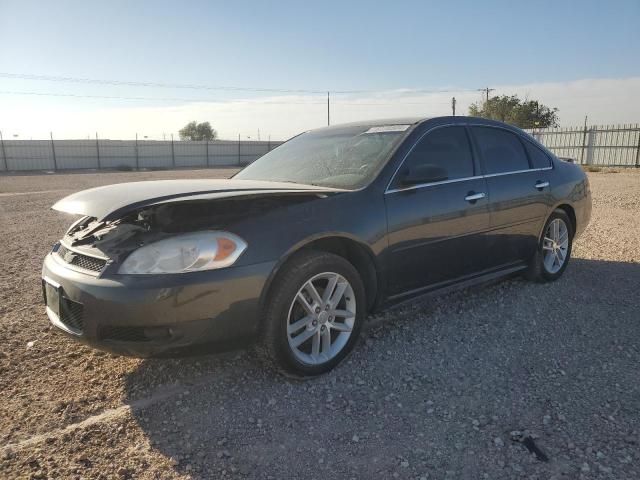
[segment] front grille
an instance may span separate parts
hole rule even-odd
[[[100,334],[101,338],[105,340],[135,342],[144,342],[152,340],[145,334],[143,327],[131,327],[109,326],[101,327]]]
[[[106,260],[85,255],[70,250],[61,244],[56,252],[59,257],[64,261],[79,268],[96,272],[101,272],[107,262]]]
[[[83,304],[71,300],[63,296],[60,302],[60,321],[68,327],[81,333],[82,333],[84,329],[83,308]]]

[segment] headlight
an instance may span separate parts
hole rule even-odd
[[[230,266],[234,263],[246,248],[247,244],[239,237],[231,233],[218,231],[205,231],[180,235],[146,245],[132,252],[121,265],[118,272],[122,274],[147,274],[182,273],[222,268]]]

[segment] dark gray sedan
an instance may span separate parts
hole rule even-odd
[[[75,339],[115,352],[141,356],[225,348],[245,340],[257,341],[261,353],[284,371],[300,375],[316,375],[335,367],[353,348],[368,313],[420,296],[457,289],[518,272],[536,281],[554,281],[567,269],[573,240],[584,230],[592,214],[588,179],[579,167],[560,160],[525,132],[501,123],[478,118],[443,117],[430,119],[404,119],[340,125],[303,133],[260,158],[229,180],[204,179],[125,183],[85,190],[60,200],[52,208],[80,216],[46,258],[42,272],[47,315],[54,325]]]

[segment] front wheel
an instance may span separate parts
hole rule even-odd
[[[308,252],[295,257],[284,266],[270,294],[262,327],[261,349],[272,363],[285,373],[301,376],[312,376],[327,372],[339,363],[352,349],[358,338],[362,325],[366,307],[365,292],[362,280],[353,265],[340,256],[323,252]]]
[[[553,212],[547,221],[543,230],[538,246],[537,250],[530,263],[527,273],[527,278],[541,282],[554,281],[562,275],[568,264],[571,255],[573,235],[574,235],[572,224],[567,214],[562,210],[558,209]]]

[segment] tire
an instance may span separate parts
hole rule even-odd
[[[367,302],[363,282],[354,266],[342,257],[330,253],[310,251],[296,255],[283,268],[276,278],[266,303],[258,349],[259,355],[283,374],[298,377],[310,377],[329,372],[350,353],[357,341],[364,321]],[[331,299],[326,297],[326,290],[333,286]],[[331,305],[342,290],[343,292],[336,305]],[[309,281],[318,295],[313,296],[309,286]],[[324,305],[324,311],[319,305]]]
[[[570,260],[574,233],[572,224],[567,214],[562,209],[556,209],[549,217],[546,221],[540,237],[536,251],[530,262],[529,266],[525,274],[528,279],[539,282],[548,282],[557,280],[564,272]],[[551,244],[547,235],[553,232],[555,225],[559,226],[560,233],[559,240],[565,240]],[[554,251],[558,255],[552,259]],[[564,230],[566,233],[566,239],[565,234],[561,234]],[[562,263],[558,262],[562,257]]]

